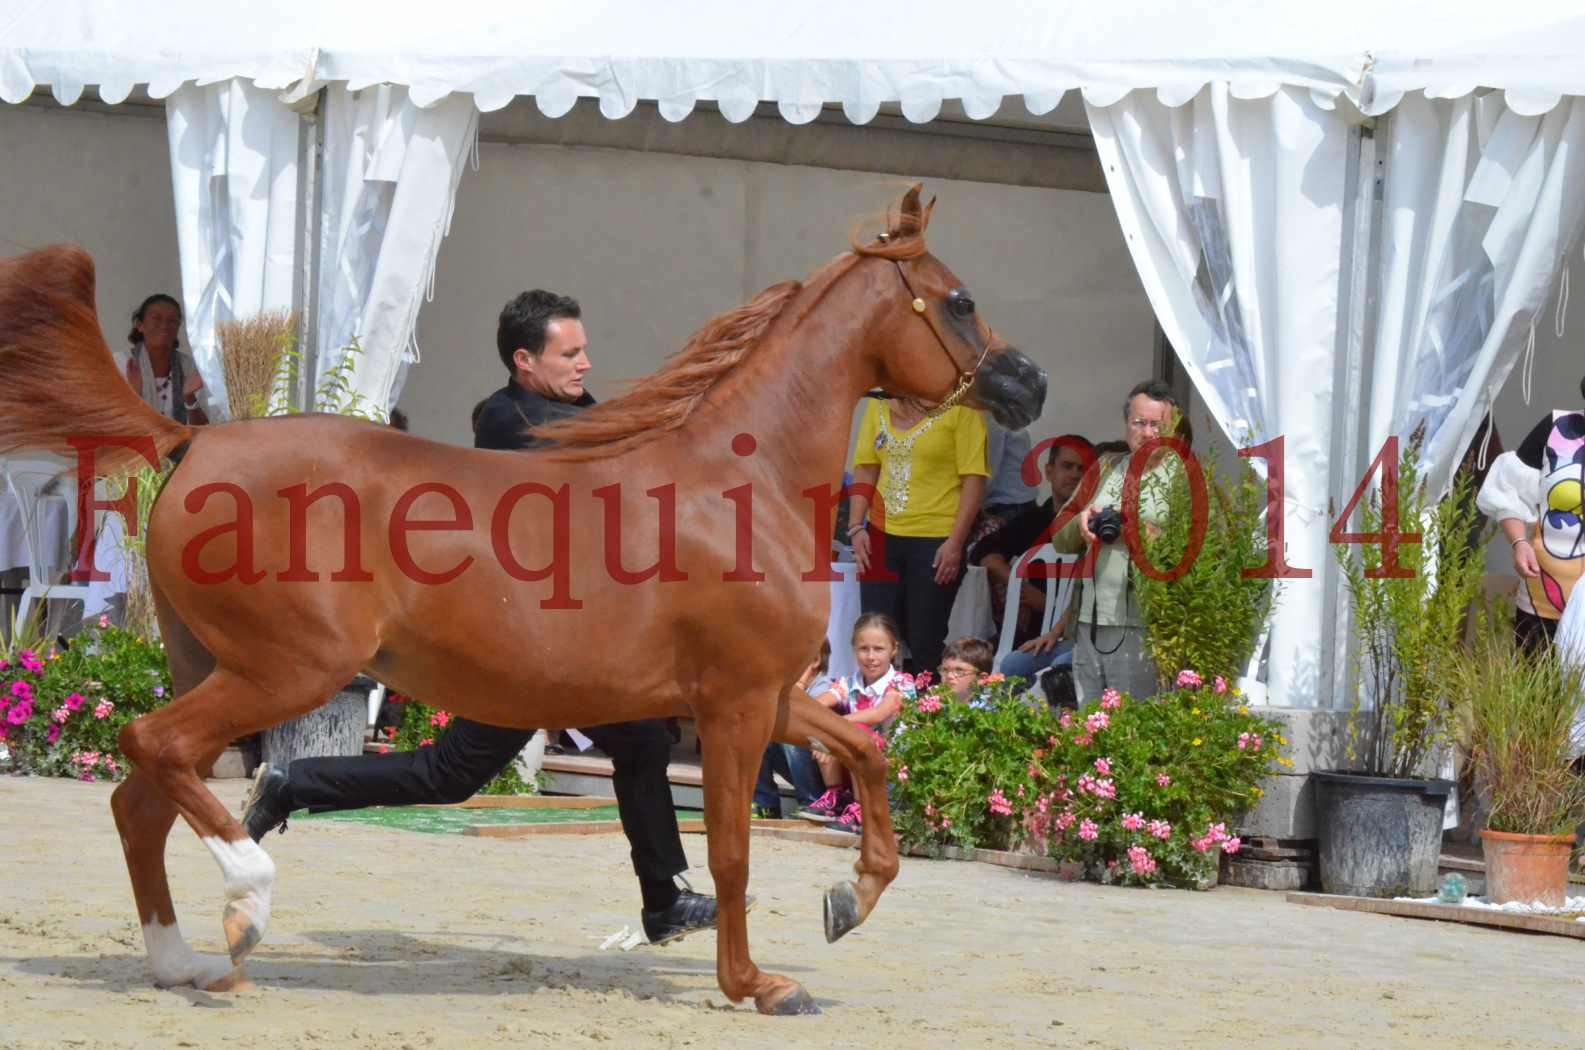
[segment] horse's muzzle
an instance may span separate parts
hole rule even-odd
[[[1003,427],[1015,430],[1026,427],[1038,419],[1043,409],[1047,392],[1047,373],[1020,351],[1009,347],[989,353],[976,372],[974,389],[978,400]]]

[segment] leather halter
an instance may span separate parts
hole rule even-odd
[[[934,322],[930,319],[925,300],[916,294],[899,260],[893,259],[894,266],[912,302],[912,310],[924,320],[958,376],[956,385],[946,398],[927,411],[926,417],[940,415],[960,402],[974,382],[975,375],[988,354],[994,341],[994,334],[986,343],[972,367],[968,369],[961,369]]]

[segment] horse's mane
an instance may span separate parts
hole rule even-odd
[[[534,436],[556,443],[545,454],[572,461],[605,458],[617,455],[683,426],[708,393],[760,344],[766,332],[806,283],[790,280],[770,286],[740,306],[712,318],[654,374],[642,380],[629,392],[568,419],[535,429]],[[865,244],[852,243],[854,255],[901,261],[918,257],[926,252],[921,223],[917,232],[898,232]],[[910,228],[906,218],[900,224],[903,230]]]
[[[567,419],[535,430],[535,436],[556,442],[552,454],[570,459],[603,458],[620,453],[683,425],[709,391],[757,346],[766,331],[803,287],[802,281],[784,281],[763,290],[746,303],[712,318],[656,373],[640,381],[632,391]]]

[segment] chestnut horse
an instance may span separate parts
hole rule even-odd
[[[156,415],[127,387],[99,333],[91,262],[79,249],[53,248],[0,263],[0,449],[81,447],[81,439],[142,437],[143,452],[179,460],[147,521],[148,570],[177,697],[167,706],[128,724],[119,743],[135,769],[111,798],[156,983],[222,989],[243,983],[241,964],[267,928],[275,867],[201,779],[226,743],[314,710],[359,672],[467,718],[502,727],[551,729],[675,715],[693,716],[702,744],[708,859],[718,897],[718,984],[733,1002],[751,995],[762,1013],[814,1012],[814,1002],[794,980],[757,969],[748,953],[745,911],[751,790],[768,740],[824,745],[853,772],[864,815],[856,879],[826,892],[826,935],[832,941],[865,920],[899,867],[887,807],[885,762],[865,733],[792,687],[826,630],[830,525],[855,401],[872,386],[934,402],[962,400],[1020,428],[1038,416],[1045,396],[1045,373],[995,337],[954,275],[925,249],[928,215],[915,186],[894,210],[888,233],[713,320],[656,374],[629,393],[546,430],[557,446],[537,453],[482,451],[430,442],[369,423],[325,414],[254,420],[193,429]],[[179,814],[213,854],[224,876],[226,958],[199,956],[181,938],[164,868],[165,839]],[[123,471],[141,462],[137,448],[104,445],[89,475]]]

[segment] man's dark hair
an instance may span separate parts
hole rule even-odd
[[[1123,415],[1127,417],[1133,398],[1143,394],[1153,401],[1164,402],[1177,407],[1176,398],[1168,384],[1160,380],[1149,380],[1137,383],[1129,393],[1122,407]]]
[[[546,340],[548,322],[559,319],[581,319],[581,307],[576,299],[540,289],[534,289],[520,294],[507,303],[499,317],[497,335],[498,352],[508,371],[514,370],[513,355],[516,349],[522,348],[534,355],[542,353]]]
[[[1062,448],[1066,447],[1075,449],[1087,464],[1094,459],[1095,452],[1093,443],[1083,436],[1069,433],[1056,437],[1047,451],[1046,461],[1048,465],[1054,462]]]

